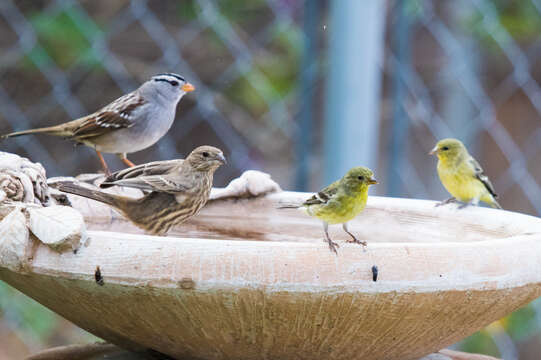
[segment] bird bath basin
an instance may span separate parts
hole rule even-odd
[[[435,208],[431,201],[370,197],[365,212],[350,223],[350,231],[369,243],[365,252],[360,245],[344,243],[347,238],[339,226],[330,226],[330,236],[341,245],[336,256],[324,242],[321,223],[297,211],[275,209],[281,203],[304,199],[310,194],[281,192],[253,199],[224,199],[210,202],[199,215],[164,237],[148,236],[106,207],[84,199],[69,196],[74,206],[84,214],[91,238],[76,254],[70,251],[60,254],[43,245],[35,246],[28,266],[21,272],[0,268],[0,279],[90,332],[117,345],[137,351],[149,348],[175,358],[220,359],[416,359],[450,345],[533,300],[541,294],[541,219],[505,211],[473,207],[459,210],[453,205]],[[103,285],[96,283],[95,272],[99,265]],[[373,265],[378,267],[377,281],[373,281]]]

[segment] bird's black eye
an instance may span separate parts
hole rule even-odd
[[[358,180],[363,181],[364,180],[364,176],[358,176]]]
[[[171,81],[170,84],[175,87],[176,86],[178,86],[179,82],[175,81]]]
[[[202,153],[203,157],[209,157],[209,153],[208,152],[204,152]]]
[[[445,151],[449,150],[449,147],[447,146],[445,146],[441,148],[443,149],[441,150]]]

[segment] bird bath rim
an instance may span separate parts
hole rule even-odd
[[[349,230],[370,243],[378,242],[393,243],[430,243],[488,241],[515,236],[541,233],[541,219],[533,216],[502,210],[471,206],[460,210],[455,203],[435,208],[437,202],[426,200],[369,196],[366,209],[349,223]],[[323,238],[322,226],[320,221],[294,209],[277,209],[285,203],[300,203],[313,193],[290,192],[284,191],[255,198],[228,198],[209,201],[199,214],[170,231],[167,236],[227,240],[241,240],[319,243]],[[70,194],[69,199],[75,208],[83,214],[90,230],[102,230],[122,233],[143,234],[142,230],[138,229],[122,216],[108,206]],[[331,225],[329,229],[332,238],[337,238],[342,243],[348,238],[339,226]],[[392,237],[392,241],[383,241],[384,237]]]
[[[96,265],[100,267],[106,282],[127,285],[141,285],[174,288],[184,279],[192,279],[197,290],[228,289],[242,287],[263,288],[267,291],[320,291],[324,289],[340,292],[359,291],[369,293],[394,292],[426,292],[460,290],[494,290],[541,282],[541,219],[531,216],[491,209],[474,207],[458,210],[455,205],[435,208],[433,201],[374,197],[370,197],[366,211],[350,223],[350,230],[366,234],[366,225],[379,229],[367,233],[384,234],[404,228],[423,230],[422,235],[428,236],[421,214],[426,214],[433,236],[450,236],[445,230],[453,229],[455,241],[428,241],[424,238],[416,242],[385,241],[363,236],[369,242],[366,250],[356,244],[344,243],[345,236],[337,226],[331,232],[339,241],[338,256],[330,252],[324,242],[320,223],[297,210],[277,210],[277,203],[307,198],[305,193],[282,192],[255,199],[229,199],[210,202],[199,215],[174,230],[172,235],[166,237],[93,230],[89,231],[90,243],[76,254],[65,253],[49,261],[53,255],[48,247],[40,246],[35,254],[32,265],[34,271],[68,277],[75,276],[92,281]],[[235,226],[245,234],[245,227],[256,227],[265,221],[269,234],[275,234],[266,239],[248,240],[241,238],[225,240],[201,238],[208,230],[197,234],[197,229],[219,221],[226,226]],[[154,269],[143,270],[126,267],[110,270],[103,266],[110,254],[122,254],[126,263],[141,261],[140,254],[152,254],[154,259],[162,257],[177,269],[156,273]],[[122,218],[114,218],[109,223],[134,232],[140,231]],[[299,235],[276,241],[281,235],[276,229],[284,226]],[[227,220],[227,215],[235,212],[252,217],[246,220]],[[468,242],[461,239],[463,228],[478,232],[474,235],[468,234]],[[372,281],[372,265],[378,266],[379,274],[377,282]],[[91,258],[96,260],[82,268],[78,259]],[[223,272],[218,278],[202,268],[215,267],[215,273]],[[449,219],[454,225],[444,230],[438,227]],[[382,229],[379,224],[382,219],[393,224]],[[318,267],[325,267],[330,273],[318,274]],[[191,263],[190,257],[198,257],[199,264]],[[254,277],[254,270],[259,267],[260,274]],[[262,257],[266,257],[265,266],[260,265]],[[400,240],[405,236],[403,232],[396,235]],[[313,277],[300,274],[309,272]],[[283,277],[283,272],[292,273]]]

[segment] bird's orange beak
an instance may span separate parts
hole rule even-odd
[[[375,178],[371,177],[368,181],[368,184],[378,184],[378,182]]]
[[[186,83],[182,86],[182,90],[185,92],[190,92],[195,90],[195,88],[192,84],[187,82],[188,83]]]
[[[438,149],[439,148],[435,147],[427,154],[432,155],[436,154],[438,153]]]

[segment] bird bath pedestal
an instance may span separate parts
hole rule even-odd
[[[541,295],[541,219],[506,211],[472,207],[460,210],[454,205],[435,208],[432,201],[370,197],[365,212],[350,223],[350,231],[369,243],[366,250],[356,244],[348,244],[340,226],[330,227],[330,236],[341,245],[336,256],[323,241],[322,224],[298,211],[276,209],[281,203],[299,201],[310,195],[305,193],[279,192],[260,197],[243,199],[232,198],[212,201],[196,216],[164,237],[147,236],[106,206],[74,196],[68,198],[83,215],[88,228],[88,240],[76,251],[59,252],[35,241],[21,269],[0,268],[1,279],[84,329],[122,348],[137,352],[155,351],[177,359],[398,359],[418,359],[456,342],[531,301]],[[378,270],[376,282],[372,270],[375,265]]]

